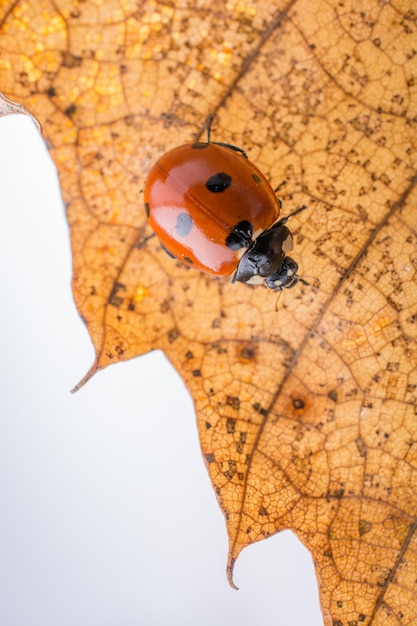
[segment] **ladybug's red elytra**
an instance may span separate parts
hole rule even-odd
[[[276,291],[292,287],[301,279],[297,274],[298,265],[288,254],[293,248],[293,235],[286,225],[287,219],[307,208],[302,206],[286,217],[279,219],[281,203],[268,181],[258,168],[250,161],[242,149],[226,143],[210,142],[210,127],[206,141],[182,145],[162,155],[150,170],[144,189],[145,206],[150,225],[169,255],[205,273],[217,276],[232,276],[232,282],[237,281],[248,284],[263,284]]]

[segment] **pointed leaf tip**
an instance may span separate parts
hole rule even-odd
[[[240,590],[239,589],[234,582],[233,577],[235,560],[233,557],[228,563],[226,570],[227,579],[231,587],[236,590]]]
[[[80,390],[101,368],[97,363],[96,361],[92,366],[87,372],[83,378],[70,390],[71,394],[73,394]]]

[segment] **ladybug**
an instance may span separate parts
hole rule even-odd
[[[292,287],[301,279],[297,274],[298,265],[288,254],[293,248],[293,235],[286,225],[288,219],[304,210],[307,206],[302,206],[286,217],[279,219],[281,203],[265,176],[248,158],[244,150],[231,144],[210,141],[210,125],[206,142],[198,141],[194,143],[182,145],[162,155],[149,172],[144,189],[145,208],[150,225],[166,252],[172,257],[207,274],[224,277],[232,275],[231,282],[237,281],[248,284],[263,284],[276,291]]]

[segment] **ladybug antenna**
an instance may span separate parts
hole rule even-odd
[[[286,180],[283,180],[275,189],[274,187],[274,192],[277,193],[278,193],[279,190],[286,184]]]
[[[211,132],[211,126],[214,118],[214,114],[210,114],[207,120],[206,126],[207,130],[207,143],[210,144]]]
[[[312,283],[309,282],[304,278],[300,276],[296,275],[296,280],[293,284],[292,286],[299,282],[306,286],[313,286],[311,287],[316,290],[320,287],[320,282],[318,278],[312,276],[308,276],[312,281]],[[284,290],[283,288],[278,288],[278,293],[275,304],[275,312],[279,311],[278,310],[278,303],[281,296]]]
[[[278,303],[283,291],[284,290],[279,290],[276,300],[275,305],[275,312],[278,312]]]

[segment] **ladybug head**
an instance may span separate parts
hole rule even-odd
[[[298,265],[292,258],[285,255],[293,249],[293,237],[291,232],[285,225],[284,219],[280,221],[259,235],[242,257],[232,280],[248,284],[260,284],[264,282],[270,288],[274,290],[280,290],[294,286],[300,280],[297,275]]]

